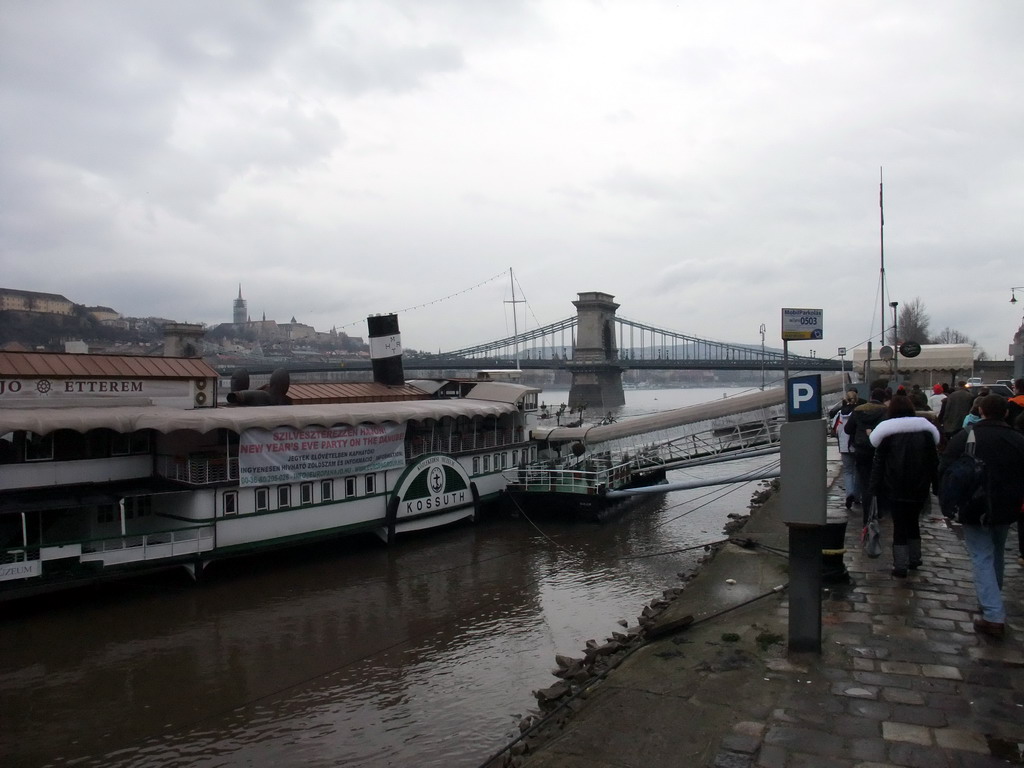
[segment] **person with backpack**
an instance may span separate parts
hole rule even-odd
[[[1004,549],[1010,526],[1018,518],[1024,499],[1024,435],[1006,424],[1007,402],[1002,396],[991,394],[979,399],[978,406],[982,419],[967,430],[962,430],[949,441],[940,463],[940,480],[948,472],[953,472],[957,460],[966,453],[970,435],[974,436],[973,455],[983,464],[980,486],[969,501],[960,507],[958,514],[963,529],[964,541],[970,557],[976,592],[981,614],[973,623],[975,631],[999,639],[1005,636],[1006,611],[1001,592],[1004,572]],[[949,492],[944,483],[944,494]]]
[[[877,498],[884,499],[892,516],[893,528],[892,552],[893,560],[892,576],[906,579],[909,569],[916,569],[922,564],[921,541],[919,518],[930,496],[930,491],[935,481],[938,459],[937,447],[940,441],[940,432],[931,421],[916,414],[914,404],[909,395],[893,395],[886,412],[886,418],[872,430],[868,440],[875,449],[871,478],[871,492]]]
[[[829,411],[831,430],[832,434],[837,437],[840,456],[842,464],[843,480],[846,496],[845,504],[847,511],[852,508],[853,503],[859,503],[859,492],[857,480],[854,448],[852,442],[851,436],[844,431],[844,427],[854,409],[865,402],[859,397],[856,387],[851,387],[847,391],[841,403]]]
[[[870,480],[875,449],[871,444],[869,437],[872,431],[886,416],[885,391],[877,387],[871,391],[869,401],[855,408],[843,428],[845,434],[849,436],[854,449],[854,460],[857,478],[857,485],[861,498],[864,525],[866,526],[870,515],[873,499],[870,489]]]

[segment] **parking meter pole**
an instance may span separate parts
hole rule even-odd
[[[786,380],[788,420],[781,429],[781,499],[784,521],[789,529],[789,652],[821,652],[821,627],[822,547],[826,513],[826,431],[821,416],[820,376],[805,376]]]

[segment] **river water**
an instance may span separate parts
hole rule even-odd
[[[531,691],[551,685],[555,653],[579,656],[588,639],[604,640],[626,620],[632,627],[644,605],[694,569],[706,543],[722,539],[728,512],[744,513],[757,483],[671,493],[649,499],[606,524],[572,524],[495,513],[475,523],[402,539],[388,549],[373,538],[352,538],[255,558],[215,563],[198,586],[177,571],[0,609],[0,764],[7,766],[407,766],[477,766],[518,734],[517,722],[536,705]],[[705,402],[740,389],[628,390],[622,416]],[[774,462],[777,456],[670,473],[669,480],[736,472]],[[542,399],[555,406],[568,398],[566,392],[546,392]]]

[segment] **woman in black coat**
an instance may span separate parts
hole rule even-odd
[[[940,432],[927,418],[916,416],[912,400],[904,395],[894,395],[889,404],[886,418],[871,431],[869,439],[875,450],[870,484],[873,493],[886,501],[893,518],[893,577],[906,578],[909,569],[916,569],[921,563],[921,545],[919,519],[935,482],[938,463],[937,446],[940,440]]]

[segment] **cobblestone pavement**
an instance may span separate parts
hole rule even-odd
[[[684,630],[645,644],[567,708],[572,714],[555,718],[505,762],[535,768],[659,768],[663,766],[713,766],[717,768],[884,768],[891,766],[966,768],[1024,764],[1024,568],[1017,561],[1015,530],[1008,541],[1004,591],[1009,619],[1004,640],[978,635],[971,624],[977,610],[969,560],[958,530],[929,509],[922,519],[923,565],[906,579],[893,579],[889,552],[874,560],[860,553],[860,507],[848,514],[844,562],[854,583],[827,588],[822,605],[822,653],[788,654],[784,646],[788,617],[788,593],[770,587],[786,581],[786,530],[772,501],[750,518],[740,535],[760,545],[752,548],[726,545],[661,617],[668,623],[690,613],[696,620]],[[846,514],[839,484],[829,493],[830,519]],[[883,542],[891,541],[889,525],[883,520]]]
[[[859,549],[859,524],[848,525],[846,562],[855,586],[833,591],[823,605],[823,638],[829,646],[819,669],[825,681],[803,692],[789,691],[764,722],[743,723],[727,736],[713,766],[761,766],[765,768],[918,766],[933,768],[1024,764],[1024,569],[1017,563],[1015,535],[1008,541],[1004,592],[1010,617],[1007,636],[1001,641],[976,634],[972,623],[977,607],[969,561],[957,526],[950,526],[941,515],[926,514],[922,522],[924,564],[906,580],[891,578],[888,553],[877,559],[866,558]],[[883,541],[892,540],[883,522]]]

